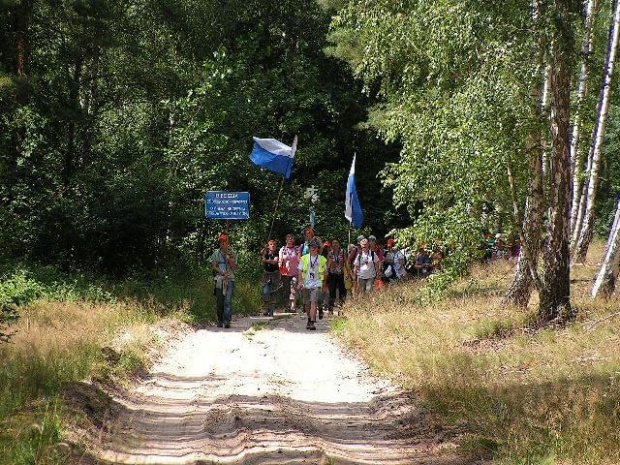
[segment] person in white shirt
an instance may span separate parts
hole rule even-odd
[[[289,233],[286,237],[286,245],[281,248],[279,252],[279,263],[283,284],[283,290],[285,298],[288,297],[288,303],[291,312],[296,312],[296,304],[297,296],[296,292],[297,282],[296,277],[299,258],[299,251],[295,244],[295,236]]]
[[[385,265],[384,274],[387,281],[398,280],[404,277],[406,273],[404,265],[405,258],[403,252],[394,249],[395,243],[394,239],[388,239],[387,244],[388,249],[385,255],[384,263]]]
[[[377,254],[369,249],[369,242],[367,239],[363,239],[360,243],[361,249],[357,255],[354,262],[358,285],[358,294],[362,295],[367,292],[370,292],[374,287],[374,282],[380,274],[380,260]]]

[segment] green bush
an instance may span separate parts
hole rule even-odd
[[[5,279],[0,279],[0,342],[6,342],[12,337],[7,327],[19,318],[18,307],[27,304],[40,297],[43,293],[43,289],[41,285],[30,277],[25,270],[19,270]]]

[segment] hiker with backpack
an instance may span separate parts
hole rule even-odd
[[[215,275],[215,286],[214,293],[216,297],[216,312],[218,323],[218,327],[230,328],[233,313],[232,302],[235,284],[235,273],[237,269],[237,262],[236,255],[230,246],[228,234],[220,234],[218,238],[220,247],[211,255],[211,265]]]
[[[336,292],[338,292],[340,304],[343,304],[347,294],[347,291],[345,285],[345,274],[348,270],[347,263],[347,255],[340,248],[340,244],[338,240],[334,239],[331,243],[331,250],[328,255],[327,259],[329,296],[329,300],[328,311],[332,314],[336,298]]]
[[[308,318],[306,329],[312,330],[316,330],[315,322],[316,323],[318,303],[318,294],[325,285],[325,281],[327,276],[327,262],[326,258],[319,254],[320,241],[316,238],[309,241],[309,253],[302,256],[298,265],[298,290],[303,292],[304,305]]]
[[[361,249],[357,255],[354,262],[355,270],[355,274],[357,278],[358,288],[358,295],[362,295],[374,289],[374,282],[380,275],[380,269],[381,265],[378,254],[370,249],[368,239],[363,238],[360,243]]]
[[[406,275],[405,266],[406,260],[403,252],[394,248],[395,244],[394,239],[388,239],[387,244],[387,249],[385,253],[383,272],[385,282],[390,282],[401,279]]]
[[[279,266],[279,258],[275,239],[270,239],[267,244],[267,246],[262,255],[262,262],[264,266],[264,272],[262,280],[262,293],[266,308],[263,315],[273,317],[278,292],[281,288],[282,284]]]

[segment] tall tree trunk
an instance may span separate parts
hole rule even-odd
[[[602,86],[597,107],[597,116],[589,156],[592,161],[587,184],[588,188],[587,193],[586,206],[580,233],[575,246],[574,259],[578,262],[584,262],[593,236],[595,216],[595,203],[599,180],[599,174],[602,156],[602,147],[610,98],[612,78],[620,28],[620,1],[615,1],[612,23],[610,29],[609,40]]]
[[[556,0],[551,6],[555,24],[554,37],[552,41],[550,93],[551,93],[551,130],[552,148],[550,153],[549,212],[546,241],[543,252],[544,266],[544,278],[540,292],[539,315],[541,321],[562,320],[571,315],[570,294],[570,263],[569,246],[571,169],[569,140],[570,108],[571,61],[574,51],[574,39],[570,11],[571,0]]]
[[[542,150],[531,156],[530,167],[532,174],[522,227],[519,228],[520,242],[521,246],[517,266],[515,270],[515,275],[505,297],[507,302],[519,307],[526,307],[529,303],[534,286],[539,287],[539,279],[537,274],[538,258],[540,251],[543,213],[544,209],[542,161]]]
[[[587,81],[589,74],[589,69],[590,57],[593,51],[592,43],[593,17],[598,1],[594,0],[587,0],[585,12],[584,31],[584,35],[582,47],[582,54],[576,105],[576,110],[574,114],[571,141],[571,161],[573,173],[572,178],[571,226],[571,231],[573,231],[577,222],[578,210],[582,192],[582,180],[583,158],[579,151],[579,147],[581,124],[581,114],[583,103],[587,97],[588,91]]]
[[[76,166],[76,123],[80,109],[79,94],[80,96],[80,82],[82,71],[82,59],[78,58],[74,66],[72,78],[69,82],[69,102],[72,112],[68,122],[67,135],[67,146],[64,154],[63,165],[61,176],[64,190],[68,190],[71,185],[73,176]]]
[[[618,226],[620,222],[620,196],[617,202],[617,207],[613,225],[610,232],[604,258],[599,269],[593,286],[591,292],[591,296],[595,298],[600,295],[607,296],[613,294],[617,277],[620,272],[620,229]]]
[[[23,0],[14,7],[14,28],[16,40],[14,44],[16,53],[14,59],[15,66],[14,71],[17,77],[17,89],[15,103],[17,108],[27,105],[29,101],[29,87],[27,78],[29,59],[29,34],[31,11],[32,9],[31,0]],[[6,204],[12,203],[14,199],[14,191],[20,177],[18,166],[18,161],[22,153],[22,147],[26,134],[26,129],[22,124],[18,124],[15,128],[11,135],[10,154],[8,161],[7,197]]]
[[[504,299],[508,303],[520,307],[527,307],[535,284],[539,288],[540,282],[537,271],[544,206],[544,168],[545,138],[541,128],[536,128],[529,137],[531,141],[528,153],[530,178],[524,216],[521,223],[518,213],[519,208],[515,198],[512,173],[509,166],[509,177],[513,194],[513,207],[521,245],[514,277]],[[536,121],[541,122],[548,102],[549,88],[549,67],[545,65],[545,57],[547,46],[547,37],[542,33],[538,43],[537,58],[539,79],[538,84],[533,90],[531,98],[531,107],[533,116]],[[533,19],[536,23],[540,18],[539,3],[534,1],[534,13]]]

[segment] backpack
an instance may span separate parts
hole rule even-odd
[[[354,262],[361,265],[360,263],[361,259],[361,255],[362,253],[360,248],[357,253],[355,259],[354,257]],[[369,250],[369,251],[371,254],[371,259],[374,265],[374,260],[377,255],[373,250]]]

